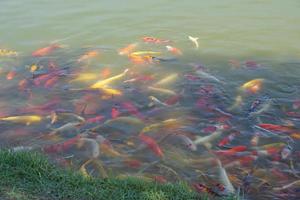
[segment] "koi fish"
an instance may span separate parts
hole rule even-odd
[[[13,70],[9,72],[6,77],[7,80],[11,80],[16,76],[17,72],[14,70]]]
[[[210,146],[210,144],[209,143],[215,140],[221,136],[222,134],[222,130],[224,130],[224,126],[221,125],[217,127],[217,130],[210,135],[203,137],[197,136],[197,139],[193,141],[195,143],[193,144],[199,145],[197,144],[202,144]]]
[[[234,155],[238,152],[241,152],[246,151],[247,147],[242,145],[238,146],[236,146],[230,149],[226,150],[220,150],[214,151],[215,153],[223,155]]]
[[[201,69],[197,69],[199,70],[196,70],[196,74],[201,78],[210,80],[215,81],[220,83],[221,81],[217,78],[214,76],[206,72]]]
[[[272,101],[270,97],[266,96],[264,96],[264,97],[256,99],[251,105],[251,106],[248,111],[248,115],[250,116],[259,115],[264,112],[268,110],[271,106]]]
[[[45,82],[44,87],[49,89],[50,88],[54,86],[57,82],[59,79],[59,77],[57,76],[55,76],[49,79]]]
[[[148,89],[154,92],[163,93],[163,94],[172,95],[176,95],[177,93],[171,90],[162,88],[155,87],[149,86]]]
[[[160,101],[160,100],[153,96],[149,96],[149,98],[151,102],[149,105],[150,106],[155,105],[153,104],[164,106],[168,106],[168,105]]]
[[[24,79],[20,81],[19,80],[18,87],[20,91],[24,91],[28,85],[28,83],[27,79]]]
[[[152,37],[143,37],[142,40],[147,43],[151,43],[158,44],[168,43],[172,41],[170,40],[160,39]]]
[[[281,153],[281,157],[284,161],[285,160],[289,157],[290,157],[290,156],[292,153],[292,147],[290,145],[286,145],[282,150]]]
[[[100,149],[103,153],[109,156],[116,157],[126,157],[115,150],[114,149],[109,140],[108,140],[102,136],[101,135],[97,135],[96,140],[99,143]]]
[[[202,193],[204,192],[214,196],[219,196],[218,194],[214,192],[211,188],[208,187],[203,184],[199,183],[194,183],[193,186],[196,190],[197,192]]]
[[[130,69],[126,69],[125,71],[124,69],[124,72],[120,74],[109,78],[104,80],[101,80],[97,82],[90,86],[90,88],[97,89],[102,88],[115,81],[119,79],[120,79],[126,75],[129,70]]]
[[[286,132],[286,133],[294,131],[294,129],[292,127],[288,126],[278,125],[272,124],[268,124],[264,123],[266,124],[260,124],[258,125],[259,127],[270,131],[281,132]]]
[[[142,82],[153,81],[154,79],[155,78],[151,75],[142,75],[140,76],[139,76],[135,78],[123,81],[125,83],[129,83],[138,82],[136,81]]]
[[[226,190],[228,190],[228,192],[233,194],[235,191],[234,187],[233,187],[232,183],[231,183],[226,171],[225,168],[223,168],[221,163],[220,160],[217,160],[219,170],[219,174],[221,183],[225,186]]]
[[[114,96],[120,96],[124,93],[121,91],[116,89],[104,87],[103,88],[99,88],[101,92],[102,91],[105,95]]]
[[[136,51],[138,52],[134,52],[129,55],[133,56],[137,56],[150,55],[161,55],[162,53],[161,52],[147,51]]]
[[[260,136],[259,138],[260,134],[259,133],[255,133],[250,142],[252,146],[257,146],[259,142],[259,140]]]
[[[118,51],[119,55],[128,55],[137,48],[137,43],[132,43],[134,44],[129,44],[129,45],[123,48],[122,48]]]
[[[241,65],[240,61],[233,59],[232,59],[228,61],[229,65],[230,65],[235,68],[239,68]]]
[[[237,95],[233,104],[233,105],[228,108],[228,110],[233,110],[237,108],[240,108],[243,102],[243,97],[241,95]]]
[[[197,147],[192,140],[188,137],[184,135],[176,135],[177,137],[181,139],[184,143],[184,144],[188,149],[192,151],[196,151],[197,149]]]
[[[295,100],[292,105],[293,109],[297,110],[298,109],[300,108],[300,100]]]
[[[159,123],[155,123],[145,127],[142,129],[141,134],[151,131],[154,129],[157,129],[165,127],[180,126],[179,121],[178,119],[167,119],[169,120],[165,120]]]
[[[61,126],[61,127],[55,129],[49,133],[49,135],[53,135],[58,133],[62,133],[63,132],[77,127],[81,125],[81,122],[68,122],[70,123],[66,123],[66,124]]]
[[[252,93],[256,93],[261,90],[261,89],[264,79],[255,79],[251,80],[243,84],[240,88],[244,91]]]
[[[98,75],[95,73],[80,73],[76,78],[70,81],[71,82],[84,82],[93,80],[97,79]]]
[[[167,50],[168,51],[175,55],[182,55],[182,51],[179,49],[168,45],[166,46]]]
[[[105,79],[109,77],[111,73],[111,71],[109,67],[106,67],[102,69],[100,74],[102,79]]]
[[[234,140],[234,139],[239,133],[240,132],[236,132],[232,133],[226,137],[221,140],[218,144],[218,146],[223,147],[229,143]]]
[[[200,48],[199,47],[198,40],[200,38],[196,37],[188,36],[188,39],[193,43],[194,43],[196,49]]]
[[[26,123],[24,124],[29,125],[33,123],[37,123],[41,122],[42,118],[41,116],[35,115],[26,115],[22,116],[14,116],[4,117],[0,117],[0,121],[5,121],[17,123]]]
[[[157,143],[154,139],[144,134],[140,134],[139,137],[139,139],[149,147],[157,156],[162,157],[163,157],[163,152]]]
[[[133,159],[130,159],[122,161],[128,166],[132,168],[140,168],[142,165],[141,161]]]
[[[55,50],[62,47],[60,46],[62,45],[55,44],[51,44],[51,45],[37,50],[32,53],[32,56],[35,57],[42,57],[47,55],[51,53]]]
[[[171,98],[166,99],[164,103],[170,106],[173,105],[174,105],[179,102],[179,101],[182,97],[182,96],[180,93],[179,95],[175,95],[170,97]]]
[[[88,138],[81,138],[77,141],[83,145],[86,145],[88,150],[90,154],[89,157],[91,158],[95,158],[99,157],[100,153],[100,150],[98,142],[94,139]]]
[[[77,62],[81,62],[87,60],[91,58],[93,58],[99,55],[99,51],[95,50],[92,50],[87,52],[78,59]]]
[[[119,110],[117,108],[113,107],[111,111],[111,117],[112,119],[116,119],[120,114]]]
[[[162,86],[170,84],[174,82],[178,78],[178,74],[177,73],[173,73],[164,78],[154,84],[156,86]]]
[[[0,49],[0,56],[16,56],[19,54],[15,51],[5,49]]]
[[[145,118],[138,110],[131,102],[124,102],[120,104],[122,105],[121,106],[125,109],[131,114],[137,117],[142,120],[146,119]]]
[[[252,60],[248,61],[245,61],[244,64],[247,68],[251,68],[254,69],[260,67],[261,65],[254,61],[250,61]]]
[[[57,153],[62,152],[67,150],[72,146],[76,144],[81,137],[81,135],[77,135],[76,137],[69,139],[62,143],[51,145],[47,146],[43,148],[43,151],[47,153]]]
[[[137,65],[150,64],[154,63],[154,59],[153,58],[155,57],[148,55],[141,55],[143,56],[136,55],[131,55],[131,53],[129,57],[128,57],[130,61]]]
[[[86,119],[86,122],[89,123],[98,123],[102,121],[103,121],[104,117],[105,116],[100,115],[92,118],[90,118]]]

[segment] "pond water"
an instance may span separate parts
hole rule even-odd
[[[58,165],[80,171],[86,176],[104,177],[111,176],[123,177],[134,176],[161,183],[168,182],[185,181],[201,194],[209,194],[212,198],[232,194],[239,194],[242,199],[297,199],[300,191],[300,149],[299,145],[300,133],[300,38],[300,2],[296,0],[194,1],[161,0],[147,1],[98,1],[68,0],[64,1],[2,0],[0,4],[0,147],[19,151],[40,151]]]

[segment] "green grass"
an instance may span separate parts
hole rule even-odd
[[[61,169],[51,164],[41,155],[37,153],[13,153],[6,151],[0,150],[0,199],[26,200],[42,199],[43,200],[54,200],[58,199],[69,200],[141,200],[202,200],[208,198],[202,197],[193,191],[184,183],[170,184],[160,184],[153,182],[149,182],[134,178],[121,179],[113,178],[102,179],[96,178],[84,178],[81,174],[68,170]]]

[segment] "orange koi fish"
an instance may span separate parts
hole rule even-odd
[[[154,139],[144,134],[140,134],[139,137],[139,139],[149,147],[157,156],[162,157],[163,157],[163,153],[162,150]]]
[[[55,76],[49,79],[45,82],[44,87],[49,89],[50,88],[54,86],[57,82],[59,78],[58,76]]]
[[[182,51],[179,49],[178,48],[167,45],[167,47],[166,45],[167,51],[168,51],[175,55],[182,55]]]
[[[32,56],[35,57],[42,57],[47,55],[51,53],[55,50],[62,47],[60,46],[62,45],[55,44],[51,44],[51,45],[37,50],[32,53]]]
[[[169,43],[172,41],[170,40],[160,39],[152,37],[143,37],[142,40],[147,43],[152,43],[156,44]]]
[[[109,67],[105,67],[105,68],[101,70],[100,75],[102,79],[106,79],[107,78],[111,75],[111,71]]]
[[[17,74],[15,70],[13,70],[9,72],[6,77],[7,80],[12,80],[16,75]]]
[[[137,45],[137,43],[132,43],[134,44],[129,44],[129,45],[123,48],[119,49],[118,53],[120,54],[118,55],[128,55],[136,49]]]
[[[24,80],[19,81],[18,86],[20,91],[24,91],[28,85],[28,83],[27,79],[22,79]]]
[[[91,58],[93,58],[99,55],[99,51],[95,50],[92,50],[85,53],[85,54],[80,57],[77,61],[80,62],[87,60]]]
[[[257,125],[262,128],[270,131],[281,132],[286,132],[286,133],[294,131],[294,129],[292,127],[288,126],[281,125],[269,124],[266,123],[262,124]]]
[[[101,122],[104,118],[104,116],[100,115],[95,117],[87,119],[86,118],[86,122],[89,123],[96,123]]]
[[[70,139],[65,141],[65,142],[57,144],[47,146],[43,148],[43,151],[47,153],[56,153],[60,152],[65,151],[78,142],[81,137],[81,135],[77,135],[76,137]]]

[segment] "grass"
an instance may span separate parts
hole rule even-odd
[[[0,149],[0,199],[9,200],[33,200],[37,199],[42,200],[54,200],[58,199],[69,200],[152,200],[202,200],[208,198],[202,197],[193,191],[184,183],[170,184],[161,184],[153,182],[148,182],[140,179],[132,178],[123,179],[111,178],[104,179],[94,178],[84,178],[81,174],[68,170],[58,168],[51,164],[41,155],[37,153],[27,153],[23,152],[13,153],[6,151]]]

